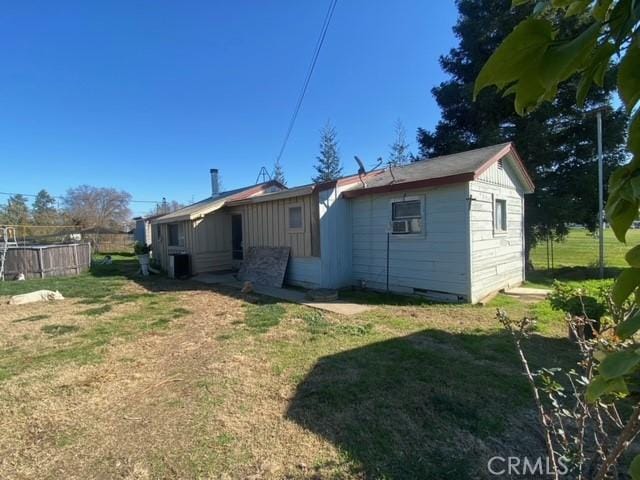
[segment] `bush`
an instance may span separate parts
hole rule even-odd
[[[582,316],[586,315],[589,319],[599,321],[605,313],[607,308],[607,299],[613,283],[609,280],[593,280],[577,283],[566,283],[555,281],[553,285],[553,290],[549,297],[550,304],[556,310],[560,310],[568,313],[574,316]]]
[[[137,241],[134,244],[134,252],[136,255],[140,255],[149,254],[151,250],[150,246],[144,243]]]

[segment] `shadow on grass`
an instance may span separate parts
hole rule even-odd
[[[361,304],[376,305],[409,306],[432,305],[441,304],[444,302],[438,302],[416,295],[405,295],[389,292],[382,292],[371,290],[367,290],[346,288],[339,291],[339,300],[349,301]]]
[[[510,338],[505,334],[453,334],[438,330],[426,330],[415,334],[376,343],[321,358],[297,387],[286,413],[287,418],[330,441],[351,460],[355,470],[352,474],[366,478],[418,478],[441,479],[464,478],[490,478],[485,465],[492,456],[527,455],[533,458],[544,454],[544,445],[538,432],[533,401],[529,386],[521,373],[520,365]],[[525,346],[533,366],[573,365],[577,356],[568,341],[534,336]]]
[[[600,277],[598,268],[590,267],[562,267],[562,268],[528,271],[526,275],[527,282],[542,285],[551,286],[555,280],[566,281],[579,281],[599,279]],[[604,278],[614,278],[618,276],[623,269],[615,267],[606,267],[604,273]]]

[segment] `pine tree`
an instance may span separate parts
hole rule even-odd
[[[272,173],[272,179],[276,181],[285,186],[287,184],[283,169],[281,164],[279,160],[275,160],[274,167]]]
[[[55,200],[46,190],[42,189],[38,193],[32,205],[32,214],[34,222],[39,225],[52,225],[56,223],[58,215],[55,206]]]
[[[388,162],[391,166],[400,166],[409,163],[412,157],[409,151],[409,145],[406,140],[406,131],[402,122],[399,118],[395,123],[395,140],[390,146],[390,152]]]
[[[29,223],[29,209],[26,197],[20,194],[17,194],[10,197],[5,208],[5,216],[6,223],[13,225],[23,225]]]
[[[334,180],[338,178],[342,175],[342,169],[339,154],[336,130],[329,121],[321,131],[320,150],[320,155],[316,157],[318,162],[314,167],[318,174],[312,178],[312,182],[319,183]]]
[[[441,119],[433,131],[418,129],[418,139],[421,158],[443,155],[513,140],[536,186],[535,193],[525,196],[525,231],[527,255],[538,239],[550,234],[560,239],[568,232],[567,223],[581,223],[591,229],[595,228],[597,221],[596,123],[594,118],[585,118],[584,112],[575,107],[576,81],[570,81],[560,86],[557,97],[552,103],[548,102],[524,118],[515,114],[511,95],[506,97],[492,89],[484,89],[474,103],[472,99],[474,81],[485,62],[506,36],[530,11],[529,6],[511,8],[511,0],[458,0],[459,17],[454,31],[459,40],[458,46],[440,58],[440,65],[450,78],[431,90],[441,110]],[[625,159],[623,147],[626,117],[622,111],[612,108],[603,115],[604,130],[605,176]],[[615,85],[615,74],[607,74],[603,88],[592,88],[587,101],[587,108],[600,104],[611,104],[611,93]],[[576,19],[558,25],[560,29],[576,30]]]

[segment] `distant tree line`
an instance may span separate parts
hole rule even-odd
[[[40,190],[30,205],[26,195],[16,194],[9,197],[5,205],[0,205],[0,224],[11,225],[48,226],[54,227],[61,225],[73,225],[83,229],[95,227],[109,229],[121,230],[131,220],[131,211],[129,207],[131,196],[128,192],[122,191],[112,188],[104,188],[83,185],[69,189],[65,195],[57,199],[44,189]]]

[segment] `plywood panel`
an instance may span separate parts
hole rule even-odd
[[[247,250],[238,275],[241,280],[250,281],[257,284],[261,284],[280,288],[283,283],[289,258],[290,249],[287,247],[250,247]]]

